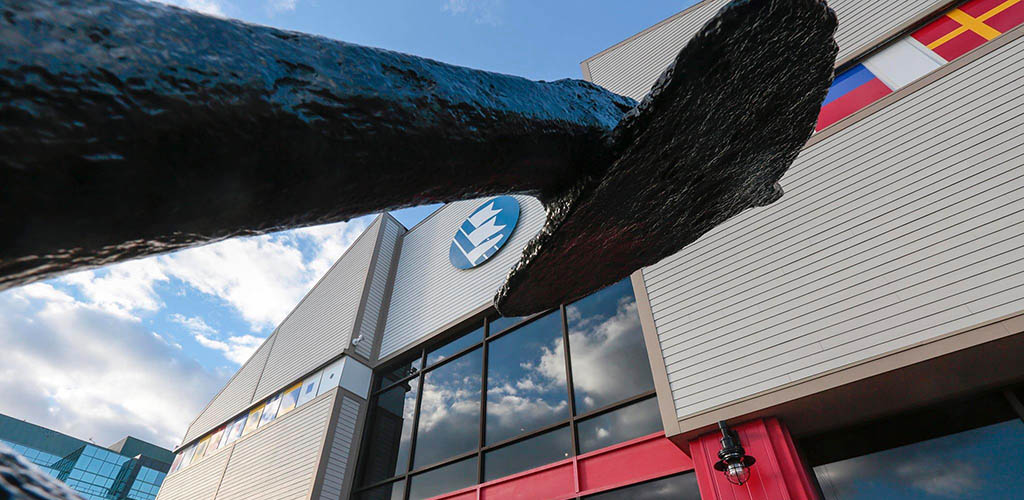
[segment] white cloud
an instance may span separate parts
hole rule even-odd
[[[0,412],[104,445],[110,444],[128,434],[168,447],[176,443],[194,417],[225,381],[226,375],[206,370],[161,337],[120,313],[95,307],[89,303],[81,302],[45,283],[37,283],[0,294],[0,345],[4,346],[3,362],[0,366]]]
[[[36,283],[0,293],[0,346],[4,346],[0,369],[0,412],[106,445],[128,434],[166,446],[174,446],[189,424],[231,374],[202,368],[180,345],[143,326],[139,315],[159,314],[165,306],[160,292],[181,294],[180,288],[172,291],[158,286],[179,280],[192,289],[218,298],[248,322],[254,333],[277,325],[367,226],[369,218],[249,238],[233,239],[176,253],[118,264],[107,268],[69,275],[49,283]],[[250,334],[224,336],[202,318],[171,314],[167,318],[184,326],[200,345],[223,352],[225,358],[241,365],[264,339]]]
[[[173,5],[187,9],[210,15],[222,17],[227,17],[224,11],[225,3],[218,0],[153,0],[159,3],[163,3]]]
[[[59,279],[60,282],[77,287],[90,306],[128,319],[136,319],[134,313],[138,311],[157,311],[163,304],[154,288],[155,284],[169,279],[154,259],[142,259],[116,264],[102,270],[93,270],[70,274]]]
[[[251,335],[231,336],[223,340],[218,340],[219,332],[199,317],[187,317],[177,313],[168,316],[171,321],[182,325],[189,331],[197,342],[204,347],[224,352],[224,357],[238,365],[242,364],[249,359],[265,338]]]
[[[264,236],[234,239],[186,250],[158,258],[162,270],[202,292],[220,298],[237,311],[250,325],[254,332],[277,326],[367,226],[366,217],[346,223],[331,224]],[[299,244],[304,242],[316,249],[316,254],[308,260],[299,249]]]
[[[501,12],[504,6],[502,0],[443,0],[441,4],[441,12],[447,12],[452,15],[465,15],[469,17],[477,24],[484,24],[495,26],[501,24]]]
[[[87,301],[88,305],[128,319],[137,319],[137,313],[157,311],[164,306],[155,285],[176,278],[202,293],[217,297],[239,313],[255,333],[276,327],[368,225],[366,217],[345,223],[337,223],[254,237],[232,239],[161,256],[130,261],[99,270],[80,272],[60,278],[60,282],[75,287]],[[316,253],[307,258],[300,249],[300,244],[307,244]]]
[[[299,0],[268,0],[266,5],[268,12],[272,15],[287,12],[291,12],[295,10]]]
[[[215,340],[207,337],[201,334],[193,334],[196,341],[205,347],[222,351],[227,359],[239,365],[245,363],[262,343],[266,339],[250,335],[234,336],[229,337],[224,341]]]
[[[196,317],[187,317],[181,314],[174,313],[169,316],[170,320],[181,325],[186,327],[190,332],[209,335],[213,335],[217,333],[215,329],[206,323],[202,318]]]

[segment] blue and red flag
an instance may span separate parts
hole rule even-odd
[[[836,77],[823,104],[816,128],[819,131],[874,102],[893,91],[874,74],[861,63]]]

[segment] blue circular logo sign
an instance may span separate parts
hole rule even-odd
[[[477,208],[461,225],[452,239],[449,256],[452,265],[460,269],[470,269],[488,260],[500,250],[510,237],[518,221],[520,210],[518,201],[513,196],[500,196],[487,201]]]

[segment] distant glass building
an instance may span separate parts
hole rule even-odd
[[[38,466],[81,494],[86,500],[154,500],[173,459],[170,451],[129,436],[106,448],[62,434],[58,432],[0,414],[0,441],[13,449]]]

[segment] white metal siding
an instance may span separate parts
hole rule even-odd
[[[355,351],[367,359],[371,357],[381,313],[381,308],[385,297],[386,287],[389,275],[394,263],[395,252],[400,235],[406,231],[393,217],[388,216],[384,218],[383,236],[381,240],[379,252],[371,280],[358,335],[361,339],[355,347]]]
[[[279,390],[337,356],[348,347],[358,310],[382,218],[378,217],[376,221],[367,229],[302,300],[278,328],[277,337],[255,394],[254,401],[259,400]]]
[[[649,91],[652,85],[690,39],[726,4],[729,0],[713,0],[690,9],[686,14],[674,17],[649,30],[638,37],[593,58],[588,61],[592,81],[613,92],[639,100]]]
[[[156,498],[160,500],[213,500],[225,468],[225,464],[229,461],[230,452],[225,452],[218,453],[199,462],[167,476],[163,482]]]
[[[787,195],[771,206],[748,211],[722,225],[685,250],[643,270],[678,416],[687,417],[764,391],[826,373],[1024,309],[1024,93],[1024,37],[898,101],[803,151],[782,182]]]
[[[840,49],[837,59],[842,60],[866,48],[883,36],[904,24],[928,15],[949,2],[949,0],[832,0],[827,3],[836,11],[840,24],[836,34],[836,40]]]
[[[307,405],[292,412],[282,419],[236,443],[216,500],[275,500],[304,499],[309,497],[330,415],[335,393],[320,397]]]
[[[360,401],[349,397],[343,397],[342,404],[338,415],[333,439],[325,453],[329,453],[320,496],[320,500],[337,500],[341,498],[345,475],[353,442],[355,438],[355,429],[360,409]]]
[[[426,335],[492,301],[494,294],[503,282],[508,270],[517,262],[525,245],[543,226],[546,214],[542,204],[532,197],[517,196],[521,209],[519,222],[511,238],[501,250],[487,262],[470,270],[459,270],[449,263],[449,250],[453,235],[463,220],[487,198],[447,204],[403,237],[399,254],[395,282],[381,345],[380,357],[383,358],[421,339]]]
[[[655,81],[690,39],[726,4],[728,0],[713,0],[700,5],[682,15],[674,17],[633,39],[587,61],[592,81],[614,92],[639,100],[648,92]],[[840,49],[838,60],[865,49],[879,38],[902,24],[924,16],[945,4],[948,0],[832,0],[828,3],[837,13],[840,23],[836,36]]]
[[[186,443],[204,434],[239,413],[250,405],[256,387],[267,360],[276,336],[276,331],[259,348],[214,398],[190,426],[183,440]]]

